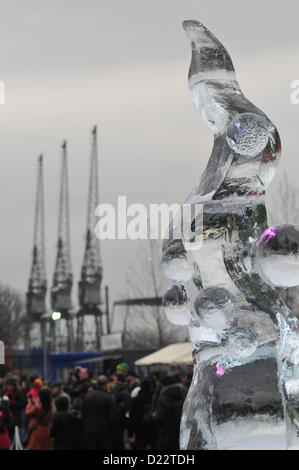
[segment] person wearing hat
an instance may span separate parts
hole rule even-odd
[[[31,388],[27,394],[27,397],[29,401],[31,404],[35,404],[38,399],[39,395],[39,391],[43,385],[43,382],[41,378],[36,378],[33,383],[33,387]]]
[[[124,374],[127,374],[128,368],[128,364],[124,363],[121,363],[116,366],[116,372],[120,372]]]

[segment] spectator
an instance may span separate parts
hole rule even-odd
[[[26,376],[23,376],[20,381],[20,388],[23,394],[24,406],[21,410],[21,417],[20,436],[21,442],[23,442],[24,438],[25,438],[27,425],[26,424],[25,414],[25,410],[27,402],[27,394],[29,390],[29,388]]]
[[[10,439],[8,429],[10,424],[9,407],[9,400],[7,396],[2,396],[0,400],[0,450],[8,450],[10,447]]]
[[[75,399],[71,405],[70,416],[69,426],[68,433],[69,438],[68,442],[69,448],[68,450],[85,450],[85,443],[83,438],[84,434],[82,414],[82,399]]]
[[[27,447],[30,450],[53,450],[52,442],[51,442],[49,426],[51,421],[52,414],[51,395],[50,390],[44,387],[39,390],[39,397],[36,404],[33,403],[33,398],[28,404],[25,411],[25,416],[30,419],[28,427],[30,434],[29,441]]]
[[[68,401],[69,406],[71,402],[71,399],[69,395],[70,394],[68,394],[62,390],[62,388],[61,384],[56,382],[57,383],[53,383],[50,388],[52,400],[53,400],[52,407],[53,405],[53,412],[57,411],[56,410],[56,404],[55,406],[56,399],[60,396],[64,396]]]
[[[104,389],[105,381],[99,381],[99,388],[88,393],[83,402],[83,408],[82,412],[86,450],[107,450],[113,448],[113,420],[115,412],[115,403],[113,399]]]
[[[41,378],[35,378],[33,382],[33,386],[32,387],[27,394],[27,398],[31,403],[32,401],[35,403],[37,402],[39,395],[39,391],[43,385],[43,382]]]
[[[129,370],[126,377],[126,381],[128,385],[128,390],[132,399],[134,397],[136,396],[140,390],[140,383],[135,372],[133,370]]]
[[[128,365],[125,363],[121,363],[116,366],[116,373],[121,373],[126,375],[128,370]]]
[[[69,437],[70,422],[71,418],[68,412],[69,405],[69,401],[67,397],[59,394],[55,400],[55,407],[56,411],[54,412],[52,417],[50,433],[53,444],[55,450],[68,450],[71,446],[69,442],[70,436]]]
[[[189,386],[190,386],[188,377],[187,373],[183,371],[179,371],[177,374],[177,379],[178,383],[180,383],[185,387],[186,393],[188,390]]]
[[[22,391],[17,385],[17,381],[15,377],[9,375],[5,380],[5,384],[4,393],[8,397],[10,406],[9,406],[11,417],[9,429],[10,437],[11,441],[14,434],[15,426],[18,426],[21,430],[24,425],[23,418],[22,413],[23,415],[27,402],[27,401]],[[22,435],[25,433],[23,431]]]
[[[125,380],[125,375],[122,373],[117,373],[113,375],[114,393],[116,408],[115,416],[115,420],[114,449],[124,449],[124,432],[127,427],[127,423],[130,403],[130,396]]]
[[[78,379],[74,386],[70,389],[69,388],[69,392],[71,396],[71,398],[79,398],[83,400],[84,399],[86,395],[88,390],[88,386],[90,385],[90,375],[87,369],[85,368],[79,368],[78,375]]]
[[[132,398],[130,410],[129,425],[128,424],[129,431],[128,433],[130,442],[131,442],[136,450],[155,449],[156,437],[157,432],[156,428],[156,424],[154,420],[153,393],[153,389],[152,382],[148,379],[144,379],[141,384],[140,390],[136,397]]]
[[[165,377],[161,379],[162,387],[161,394],[157,401],[157,407],[155,419],[158,427],[158,450],[179,450],[179,438],[180,422],[183,404],[185,399],[186,393],[185,387],[174,378],[176,377]]]

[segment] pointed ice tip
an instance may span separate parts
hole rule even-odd
[[[203,24],[196,20],[184,20],[182,24],[185,31],[188,36],[192,39],[193,39],[197,32],[198,33],[200,31],[207,30],[207,29]]]
[[[97,125],[95,125],[92,130],[92,134],[95,135],[97,132]]]
[[[191,27],[192,28],[204,28],[203,24],[196,20],[184,20],[182,23],[184,29],[186,30]]]
[[[43,158],[43,154],[40,154],[38,158],[38,161],[41,162],[42,162]]]
[[[67,141],[65,139],[62,144],[62,149],[64,149],[65,150],[67,145]]]

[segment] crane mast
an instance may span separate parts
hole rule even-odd
[[[71,296],[73,278],[72,274],[70,242],[69,204],[68,177],[67,154],[67,143],[65,140],[62,145],[61,179],[60,188],[59,207],[58,230],[57,252],[51,292],[51,307],[53,312],[59,312],[62,319],[66,320],[67,324],[67,339],[68,343],[67,347],[68,351],[72,351],[73,347],[73,326],[72,315],[70,311],[72,307]],[[51,321],[51,335],[52,349],[56,351],[56,344],[57,340],[56,333],[56,321]]]
[[[97,142],[97,127],[92,128],[92,141],[90,167],[89,186],[87,216],[87,225],[84,256],[81,272],[81,277],[79,283],[79,300],[80,308],[77,317],[77,346],[79,350],[84,350],[84,317],[90,315],[94,316],[95,323],[96,341],[97,350],[100,348],[100,337],[102,333],[102,326],[101,322],[102,312],[100,308],[101,300],[102,266],[99,241],[95,234],[95,227],[96,223],[95,210],[99,203],[98,182],[98,165]]]
[[[27,316],[28,324],[25,341],[28,349],[30,346],[30,335],[29,324],[36,322],[41,322],[41,317],[46,311],[46,299],[47,285],[45,263],[45,247],[44,224],[44,195],[43,172],[43,155],[40,155],[38,159],[38,171],[36,197],[35,209],[33,246],[32,261],[28,289],[26,297]]]

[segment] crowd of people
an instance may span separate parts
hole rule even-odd
[[[23,448],[33,450],[121,450],[125,449],[172,450],[179,450],[179,432],[181,412],[191,379],[190,375],[182,371],[176,374],[164,376],[156,374],[140,379],[133,370],[128,370],[127,364],[120,363],[111,377],[104,375],[94,376],[87,368],[77,367],[71,371],[67,381],[63,383],[54,383],[44,386],[42,378],[36,375],[18,377],[10,373],[0,380],[0,450],[10,449],[15,443],[16,429]]]

